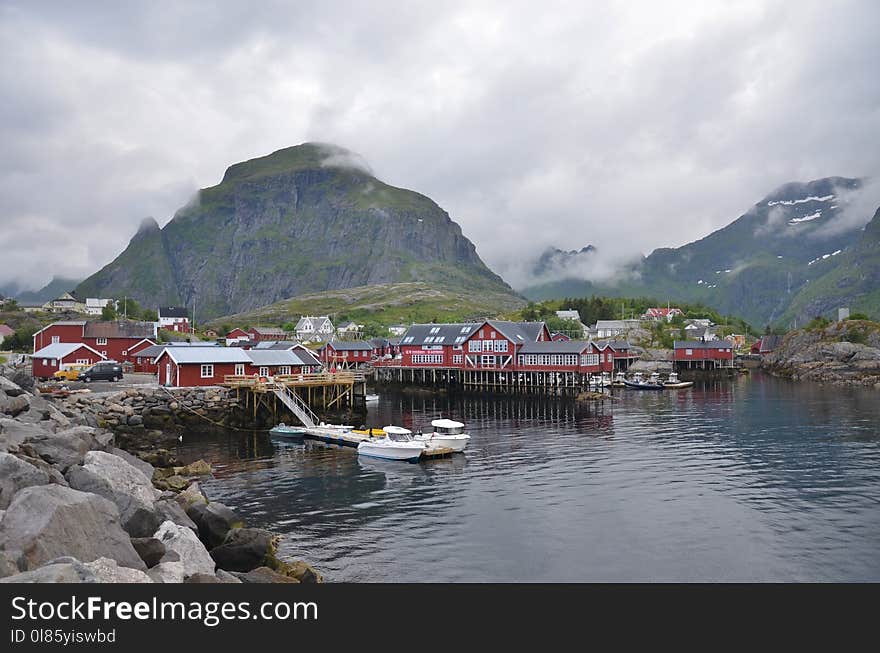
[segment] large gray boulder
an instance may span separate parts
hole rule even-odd
[[[221,545],[231,529],[244,526],[243,520],[233,511],[222,503],[216,502],[205,504],[194,503],[187,510],[187,515],[195,522],[198,527],[199,536],[209,549]]]
[[[45,430],[33,425],[23,423],[17,420],[12,419],[4,415],[0,415],[0,451],[9,452],[18,452],[25,441],[42,436],[45,432]]]
[[[109,452],[121,458],[142,472],[148,481],[152,481],[155,469],[151,464],[124,450],[114,447],[109,450]]]
[[[166,549],[163,543],[158,539],[151,537],[143,538],[131,538],[132,544],[148,568],[156,566],[166,554]]]
[[[0,583],[94,583],[99,582],[94,573],[79,561],[70,557],[64,557],[49,562],[43,566],[36,569],[17,574],[0,579]]]
[[[71,487],[86,492],[97,494],[115,503],[119,510],[123,528],[133,537],[150,537],[162,522],[155,509],[155,503],[159,494],[142,472],[118,456],[102,451],[90,451],[85,454],[82,466],[77,465],[69,468],[66,475],[67,480]]]
[[[81,464],[87,452],[96,447],[93,433],[95,431],[89,427],[77,427],[54,433],[43,431],[27,439],[27,445],[34,454],[53,465],[57,466],[61,471],[65,471],[71,466]]]
[[[22,552],[21,562],[29,571],[58,556],[71,556],[88,563],[101,557],[112,558],[124,566],[145,570],[145,565],[131,544],[128,534],[122,529],[118,510],[115,504],[97,495],[54,484],[24,488],[16,493],[0,524],[0,549]]]
[[[0,413],[7,415],[11,417],[15,417],[28,410],[30,406],[28,400],[27,396],[7,396],[6,393],[0,393]]]
[[[118,565],[116,561],[105,557],[101,557],[94,561],[85,563],[83,565],[94,574],[98,582],[103,583],[151,583],[154,581],[143,571]]]
[[[247,572],[262,566],[268,565],[270,557],[274,555],[275,549],[275,536],[267,530],[255,528],[233,528],[229,532],[221,545],[211,549],[210,554],[219,568],[230,571]]]
[[[14,397],[19,396],[25,393],[25,390],[19,385],[2,375],[0,375],[0,392],[10,397]]]
[[[0,510],[5,510],[10,504],[15,493],[25,487],[48,484],[50,479],[47,473],[9,453],[0,452]]]
[[[156,510],[162,522],[167,521],[171,521],[181,526],[188,528],[197,533],[198,527],[174,498],[161,498],[155,502]]]
[[[187,577],[186,570],[183,562],[179,561],[165,561],[148,570],[147,575],[156,583],[183,583]]]
[[[162,541],[168,551],[176,552],[184,568],[185,576],[189,576],[196,573],[214,574],[215,564],[208,551],[192,530],[169,521],[165,521],[157,530],[154,537]]]

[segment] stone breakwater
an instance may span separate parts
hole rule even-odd
[[[824,328],[799,330],[789,333],[777,350],[767,355],[761,364],[762,368],[774,375],[799,380],[805,380],[842,385],[865,386],[880,389],[880,324],[866,321],[848,320],[830,325]]]
[[[117,447],[116,433],[104,427],[115,421],[115,428],[137,429],[144,424],[130,422],[140,397],[145,411],[150,401],[141,394],[117,393],[92,405],[94,412],[75,400],[57,405],[29,391],[27,379],[0,365],[0,582],[57,582],[80,583],[121,582],[164,583],[321,582],[321,576],[306,563],[282,561],[276,555],[278,538],[267,530],[247,527],[242,517],[223,504],[208,500],[198,482],[212,470],[203,460],[187,466],[155,467],[144,459],[147,454],[136,455]],[[221,393],[194,399],[179,397],[178,401],[213,403],[222,401]]]

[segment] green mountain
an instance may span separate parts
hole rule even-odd
[[[729,225],[697,241],[678,248],[661,248],[622,271],[616,280],[601,283],[570,277],[524,289],[522,294],[534,300],[595,294],[613,296],[651,296],[670,301],[698,302],[713,307],[721,313],[741,316],[756,326],[784,322],[804,310],[814,310],[806,299],[796,306],[795,299],[802,293],[809,296],[808,287],[824,288],[824,307],[839,306],[841,299],[837,289],[816,284],[820,278],[852,258],[845,255],[856,247],[862,234],[861,225],[853,225],[843,216],[851,198],[862,186],[862,180],[833,177],[809,182],[786,184],[766,197]]]
[[[229,167],[220,184],[200,191],[194,201],[182,208],[162,230],[153,220],[145,222],[122,255],[80,285],[76,292],[97,296],[131,296],[145,306],[194,304],[201,320],[247,311],[298,295],[377,284],[412,282],[434,283],[446,291],[474,297],[484,292],[505,294],[515,306],[522,300],[495,274],[486,267],[458,225],[431,199],[412,191],[394,187],[376,179],[354,153],[332,145],[307,143]]]
[[[60,277],[53,277],[53,279],[45,286],[39,290],[19,292],[14,298],[21,304],[42,304],[58,297],[65,292],[71,292],[78,285],[79,281],[75,279],[64,278]]]

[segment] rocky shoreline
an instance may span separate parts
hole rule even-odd
[[[823,328],[804,329],[788,333],[777,350],[767,355],[761,364],[761,368],[773,375],[792,379],[851,386],[871,387],[880,390],[880,328],[877,323],[861,320],[848,320],[834,323]]]
[[[153,390],[117,393],[108,399],[83,401],[76,397],[55,404],[32,392],[34,383],[27,373],[0,366],[0,582],[137,583],[275,583],[322,582],[320,574],[303,561],[282,561],[276,557],[278,537],[266,530],[246,527],[244,520],[226,505],[207,499],[198,481],[212,471],[204,461],[176,467],[169,451],[155,448],[164,436],[160,428],[149,438],[148,420],[161,401],[157,393],[155,407],[145,395]],[[224,403],[223,391],[207,390],[202,398],[177,397],[178,402]],[[160,412],[154,414],[166,426],[175,424],[176,411]],[[128,452],[126,444],[144,438],[147,450]],[[184,412],[209,408],[205,406],[179,408]]]

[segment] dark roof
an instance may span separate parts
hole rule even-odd
[[[377,337],[369,340],[369,343],[374,347],[385,347],[391,345],[390,341],[387,338]]]
[[[188,318],[188,311],[186,307],[177,307],[171,306],[169,307],[159,307],[158,312],[159,317],[184,318]]]
[[[370,343],[362,341],[334,341],[324,346],[330,346],[337,351],[351,351],[372,350],[372,346]]]
[[[85,323],[83,333],[83,337],[88,338],[150,338],[154,337],[154,323],[150,322],[116,321],[109,321],[105,322],[99,321],[90,321]]]
[[[292,341],[261,341],[256,343],[253,348],[260,350],[286,350],[298,346],[299,343]]]
[[[471,323],[429,324],[414,324],[410,326],[400,339],[400,344],[417,346],[430,345],[459,345],[476,331],[483,323]]]
[[[157,358],[164,350],[166,347],[166,345],[153,345],[145,348],[133,354],[137,357]]]
[[[625,340],[610,340],[605,343],[613,349],[618,350],[624,350],[632,348],[629,342]]]
[[[587,341],[537,341],[533,342],[526,342],[519,350],[519,354],[578,354],[582,352],[586,349],[592,349],[591,343]]]
[[[733,344],[729,341],[723,340],[701,341],[680,341],[676,340],[674,343],[674,349],[729,349],[733,347]]]
[[[516,322],[491,320],[487,323],[493,327],[503,335],[512,341],[517,343],[526,342],[535,342],[545,327],[545,322]]]
[[[261,335],[283,335],[286,333],[283,329],[275,327],[254,327],[250,330]]]

